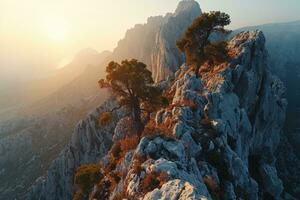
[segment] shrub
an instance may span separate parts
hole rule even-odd
[[[142,116],[143,110],[141,107],[142,104],[147,105],[148,108],[156,106],[153,105],[161,106],[163,102],[162,99],[162,91],[159,87],[155,86],[152,77],[152,73],[147,68],[146,64],[142,63],[135,59],[129,60],[123,60],[120,64],[114,61],[110,62],[106,68],[107,76],[106,74],[106,79],[102,79],[98,81],[100,88],[110,88],[118,103],[120,108],[125,106],[130,109],[134,123],[135,129],[139,137],[144,128],[144,124],[142,120]]]
[[[98,185],[97,191],[92,195],[90,199],[95,199],[108,200],[110,196],[111,192],[110,190],[111,186],[111,183],[108,179],[104,178]]]
[[[191,66],[195,67],[195,72],[198,77],[199,68],[206,62],[221,62],[228,57],[227,55],[226,42],[213,43],[209,40],[209,36],[214,32],[224,33],[228,32],[223,27],[230,24],[230,17],[228,14],[217,11],[218,12],[203,13],[197,18],[193,22],[190,27],[186,30],[182,39],[177,41],[177,46],[180,51],[185,53],[186,57],[186,63]]]
[[[117,143],[114,143],[110,151],[112,156],[116,159],[119,159],[121,157],[121,153],[122,149],[121,151],[121,146],[120,142],[115,142]]]
[[[166,173],[163,172],[159,173],[153,172],[149,174],[146,174],[141,184],[141,192],[145,194],[146,193],[160,187],[166,182],[167,182],[168,176]]]
[[[133,136],[135,137],[129,137],[124,139],[120,141],[120,145],[122,157],[124,157],[128,151],[135,149],[137,147],[139,143],[139,137],[137,136]]]
[[[168,97],[162,96],[160,100],[161,102],[161,106],[165,107],[169,105],[170,103],[170,101]]]
[[[157,125],[154,119],[151,119],[147,124],[145,127],[144,131],[143,131],[142,135],[146,137],[154,137],[161,136],[165,138],[174,138],[174,136],[172,134],[173,130],[172,130],[174,125],[172,121],[173,120],[167,120],[166,123],[158,124]]]
[[[103,112],[100,116],[98,120],[98,125],[101,126],[105,126],[110,122],[112,118],[111,113],[107,112]]]
[[[216,43],[210,44],[204,47],[204,52],[207,56],[209,63],[216,64],[220,64],[220,63],[228,61],[229,59],[228,51],[227,46],[227,42],[223,41],[222,42],[218,42]]]
[[[119,173],[112,171],[110,172],[106,175],[105,186],[106,184],[107,188],[106,190],[109,191],[107,192],[111,194],[114,190],[119,182],[121,181],[121,177],[120,177]]]
[[[139,176],[142,171],[143,170],[141,166],[143,162],[147,161],[146,160],[146,158],[142,156],[138,155],[136,155],[134,160],[133,163],[133,167],[132,165],[133,172]]]
[[[215,180],[210,176],[205,176],[203,179],[203,181],[207,187],[210,192],[210,193],[214,193],[215,194],[219,192],[219,189],[217,184]]]
[[[118,194],[117,194],[114,196],[112,200],[123,200],[124,198],[123,199],[123,195],[124,194],[120,193]]]
[[[78,186],[83,194],[85,194],[89,192],[95,184],[98,184],[103,177],[101,166],[97,164],[92,164],[90,165],[84,165],[78,168],[76,172],[74,181],[76,186]]]
[[[81,200],[84,196],[84,195],[81,189],[77,191],[74,196],[72,200]]]

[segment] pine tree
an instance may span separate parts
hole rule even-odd
[[[230,22],[230,17],[228,14],[217,11],[214,12],[204,13],[200,16],[194,20],[190,27],[186,31],[183,38],[176,43],[178,48],[181,52],[185,53],[186,57],[186,62],[188,65],[195,66],[196,74],[197,76],[201,65],[207,60],[212,62],[223,61],[226,57],[226,43],[224,42],[215,43],[211,43],[209,39],[210,35],[214,32],[221,32],[223,33],[228,32],[224,28],[224,26],[229,25],[231,21]]]
[[[100,88],[110,88],[112,92],[119,104],[119,108],[126,106],[131,112],[132,117],[136,131],[138,135],[143,131],[144,127],[141,116],[143,111],[151,112],[151,110],[145,110],[144,108],[151,108],[156,105],[163,105],[164,99],[162,96],[162,91],[157,87],[153,86],[154,81],[153,81],[151,72],[147,68],[145,64],[134,59],[131,60],[125,60],[120,63],[114,62],[110,62],[106,69],[107,75],[105,80],[101,79],[99,82]]]

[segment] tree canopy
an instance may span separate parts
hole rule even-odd
[[[99,183],[99,181],[103,178],[103,174],[101,172],[101,167],[100,165],[92,164],[90,165],[84,165],[79,167],[76,172],[74,179],[74,183],[78,186],[80,190],[79,190],[77,195],[77,199],[81,199],[81,197],[87,194],[88,194],[95,184]]]
[[[209,38],[213,32],[219,32],[224,33],[228,32],[224,28],[224,26],[229,25],[231,21],[230,22],[230,17],[228,14],[218,11],[213,11],[215,12],[205,13],[201,14],[198,18],[195,19],[191,25],[186,31],[183,38],[177,41],[177,46],[180,51],[186,53],[186,61],[188,65],[196,65],[198,70],[201,65],[207,60],[216,62],[220,61],[225,58],[226,50],[226,42],[211,43]],[[196,72],[198,75],[198,71]]]
[[[114,61],[110,62],[106,69],[107,74],[106,79],[102,79],[98,82],[101,88],[110,88],[112,92],[116,98],[120,106],[127,106],[132,112],[132,116],[137,127],[138,132],[142,131],[143,127],[141,116],[144,107],[145,108],[150,108],[154,105],[164,104],[163,103],[162,91],[157,87],[153,86],[154,82],[152,78],[152,75],[145,64],[136,60],[137,59],[125,60],[120,64]],[[143,104],[143,109],[141,106]]]

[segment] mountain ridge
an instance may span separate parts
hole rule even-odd
[[[114,60],[119,61],[128,58],[136,58],[148,64],[148,67],[155,73],[154,78],[157,82],[173,74],[185,60],[181,55],[176,53],[177,51],[174,41],[176,40],[176,35],[174,36],[172,31],[177,31],[176,26],[182,25],[182,28],[176,34],[181,34],[193,19],[191,17],[198,15],[200,7],[195,9],[198,12],[192,12],[185,15],[180,16],[183,20],[176,20],[181,21],[178,25],[176,21],[170,20],[173,14],[166,14],[165,16],[149,17],[146,24],[138,25],[128,31],[123,39],[119,43],[112,55],[107,57],[97,66],[91,67],[78,77],[62,87],[58,92],[45,100],[43,107],[51,107],[52,111],[58,105],[58,112],[62,112],[67,106],[62,101],[57,104],[53,104],[55,99],[60,99],[60,97],[66,97],[66,101],[73,105],[77,106],[77,109],[83,106],[83,112],[79,111],[78,112],[81,116],[85,116],[85,113],[100,104],[103,99],[98,97],[103,97],[99,91],[98,93],[97,81],[103,74],[105,67],[109,61]],[[98,137],[99,130],[97,129],[95,138],[94,128],[96,127],[95,117],[99,114],[99,109],[91,113],[95,114],[88,114],[88,119],[84,119],[84,124],[92,129],[83,133],[86,138],[81,138],[79,134],[77,136],[77,142],[83,142],[87,138],[90,142],[87,147],[80,146],[80,148],[85,148],[90,150],[88,152],[94,150],[89,147],[94,145],[93,140],[90,141],[91,137],[97,140],[101,146],[101,143],[102,137]],[[70,114],[60,116],[63,124],[67,118],[76,115],[72,112],[73,106],[72,106]],[[280,75],[284,73],[274,71],[276,60],[272,62],[270,70]],[[81,88],[77,86],[83,85],[86,92],[79,92],[76,94],[76,89]],[[114,132],[113,127],[110,130],[103,133],[108,137],[112,137],[107,132]],[[73,126],[64,129],[72,133]],[[82,162],[76,156],[76,166]],[[87,159],[86,155],[81,152],[79,154],[85,159]],[[150,43],[152,44],[147,44],[146,38],[151,38]],[[101,154],[104,152],[108,152],[107,145],[106,146]],[[95,159],[95,153],[88,158]],[[136,31],[140,37],[134,37]],[[269,42],[268,34],[267,36],[267,46]],[[169,40],[168,37],[171,35],[173,39]],[[105,108],[101,107],[101,111],[110,107]],[[72,89],[74,92],[66,92]],[[282,157],[288,157],[289,153]],[[286,176],[284,173],[280,178]],[[67,143],[68,139],[66,139],[64,144]],[[280,160],[284,163],[287,161]],[[285,146],[284,144],[280,144],[281,146]],[[66,148],[70,148],[69,144]],[[293,166],[287,166],[287,168],[292,167]],[[168,32],[168,29],[173,30]],[[94,77],[90,79],[87,77]],[[131,52],[128,54],[125,52]],[[272,57],[273,53],[270,54]],[[168,66],[166,67],[166,62]]]
[[[114,173],[121,173],[117,170],[124,169],[126,175],[108,195],[112,198],[117,196],[123,189],[129,196],[146,200],[165,199],[172,196],[176,196],[180,199],[212,199],[214,195],[221,195],[222,199],[248,198],[255,199],[270,197],[277,199],[285,192],[281,181],[278,177],[274,161],[276,147],[279,143],[280,133],[283,126],[285,110],[287,103],[283,96],[284,88],[281,82],[269,72],[266,60],[265,39],[261,31],[240,33],[231,40],[228,45],[230,49],[237,52],[232,61],[227,65],[215,66],[216,72],[204,71],[201,77],[210,77],[206,79],[198,79],[188,66],[184,65],[175,73],[175,79],[164,82],[164,88],[172,94],[172,107],[159,110],[155,115],[154,123],[158,126],[166,126],[167,122],[173,121],[174,123],[168,135],[151,133],[143,137],[136,148],[126,153],[124,161],[117,165]],[[27,199],[67,199],[72,198],[73,190],[72,182],[75,170],[81,163],[94,163],[101,162],[105,167],[110,154],[106,155],[112,144],[113,133],[119,130],[118,136],[127,135],[121,131],[126,129],[126,124],[122,124],[122,117],[119,112],[113,117],[113,121],[107,126],[101,127],[97,126],[97,119],[101,113],[111,109],[114,102],[110,100],[90,114],[87,119],[79,123],[70,142],[57,160],[54,161],[46,179],[39,181],[28,194]],[[168,180],[162,183],[162,187],[140,194],[143,177],[155,172],[163,172],[167,174]],[[145,158],[141,163],[142,173],[136,173],[133,167],[138,155]],[[102,200],[101,187],[96,187],[89,197]],[[208,183],[209,178],[223,193],[217,194]],[[219,155],[223,164],[219,165],[208,156]],[[95,145],[93,138],[99,138],[101,142]],[[94,154],[98,148],[102,148],[101,153]],[[206,119],[209,123],[204,124],[200,121]],[[181,102],[191,101],[188,105]],[[252,168],[254,163],[260,166]]]

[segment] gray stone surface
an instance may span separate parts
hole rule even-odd
[[[267,197],[278,199],[289,194],[283,193],[283,185],[277,174],[275,163],[275,151],[279,143],[281,132],[285,117],[286,101],[283,96],[284,89],[280,81],[271,74],[266,61],[267,57],[264,35],[259,31],[245,32],[238,35],[229,42],[229,50],[236,51],[236,55],[230,63],[217,73],[208,74],[209,78],[205,78],[203,73],[201,80],[197,81],[194,72],[184,65],[176,73],[173,81],[169,89],[174,92],[172,109],[168,108],[158,111],[155,118],[156,125],[162,126],[170,119],[174,124],[174,128],[166,135],[162,132],[154,132],[155,136],[142,138],[137,148],[116,167],[116,173],[125,170],[126,176],[122,177],[123,189],[119,182],[111,197],[121,191],[126,191],[129,196],[139,199],[212,199],[216,197],[223,199],[263,199]],[[90,162],[97,162],[100,158],[105,156],[111,142],[112,133],[121,117],[117,117],[106,129],[96,129],[92,117],[88,115],[88,119],[79,124],[70,144],[57,160],[53,164],[45,181],[35,187],[31,195],[39,195],[41,200],[47,190],[47,199],[68,199],[72,193],[72,185],[71,181],[75,167],[81,163]],[[144,194],[141,193],[141,185],[145,177],[151,173],[166,173],[168,179],[162,186]],[[140,173],[136,173],[133,166],[138,157],[142,157]],[[101,109],[111,108],[109,104]],[[201,123],[205,118],[206,124]]]

